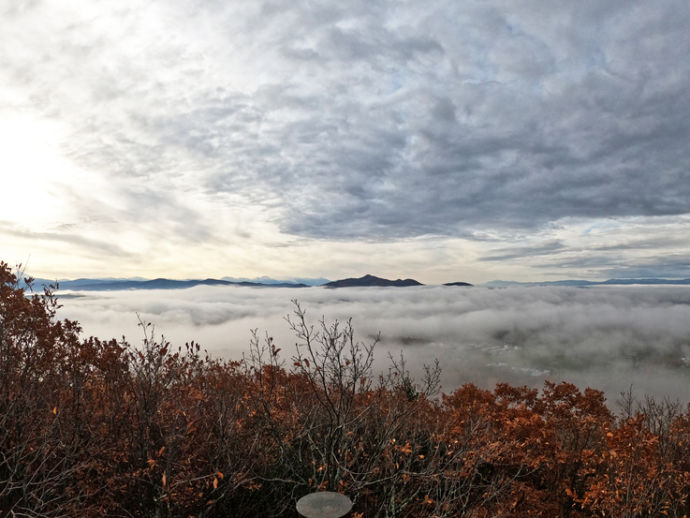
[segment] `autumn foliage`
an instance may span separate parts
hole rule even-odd
[[[448,395],[437,395],[438,367],[432,365],[419,383],[412,380],[402,360],[391,359],[391,370],[383,376],[372,373],[373,346],[356,341],[351,322],[310,324],[298,303],[289,322],[299,341],[294,352],[283,355],[270,337],[253,336],[245,359],[233,362],[210,358],[194,342],[176,349],[164,339],[156,340],[152,328],[143,322],[144,344],[131,345],[124,340],[82,339],[78,323],[56,319],[57,302],[50,292],[34,294],[19,287],[18,278],[6,264],[0,262],[0,517],[221,517],[296,516],[295,501],[308,492],[327,489],[345,493],[355,502],[352,516],[363,517],[681,517],[690,514],[690,409],[648,400],[636,405],[630,398],[619,416],[611,413],[600,391],[547,382],[542,391],[499,384],[491,392],[469,384]]]

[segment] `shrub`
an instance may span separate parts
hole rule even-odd
[[[390,358],[390,371],[378,376],[371,364],[377,339],[367,344],[357,340],[352,322],[311,322],[297,301],[287,321],[299,341],[288,363],[271,337],[253,333],[247,357],[237,362],[212,359],[195,342],[176,349],[163,337],[156,339],[153,327],[141,321],[143,344],[134,347],[125,340],[80,339],[78,323],[56,319],[57,302],[49,289],[40,295],[21,288],[17,276],[5,263],[0,263],[0,517],[31,516],[59,517],[82,516],[157,517],[296,516],[295,501],[306,493],[326,489],[347,493],[355,502],[353,517],[541,516],[546,517],[681,517],[690,513],[690,411],[668,402],[624,400],[624,413],[616,418],[606,407],[603,392],[548,382],[542,391],[502,384],[489,391],[467,384],[451,394],[438,396],[439,364],[428,367],[420,383],[411,378],[403,359]]]

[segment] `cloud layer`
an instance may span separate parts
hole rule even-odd
[[[339,277],[352,258],[350,244],[401,243],[431,236],[435,247],[447,251],[433,256],[457,268],[469,264],[488,271],[506,263],[527,259],[532,275],[548,275],[563,267],[598,276],[611,272],[661,271],[666,275],[690,276],[688,241],[658,239],[652,252],[636,239],[640,225],[655,235],[690,232],[690,147],[689,67],[681,66],[690,52],[690,8],[684,0],[585,2],[550,4],[536,1],[426,2],[372,0],[348,2],[192,1],[117,2],[69,0],[15,2],[1,9],[0,25],[0,110],[12,148],[21,143],[13,129],[19,125],[40,128],[62,168],[37,175],[36,168],[55,169],[54,157],[23,171],[20,157],[2,167],[15,176],[15,190],[51,188],[33,209],[44,217],[18,218],[16,206],[0,215],[19,257],[35,248],[37,265],[45,271],[49,249],[93,272],[109,256],[123,272],[130,265],[189,272],[205,257],[215,272],[230,263],[225,275],[281,274],[278,248],[309,252],[322,270],[291,273]],[[604,236],[620,255],[608,253],[582,229],[613,221],[618,228]],[[419,252],[405,245],[398,270],[413,265]],[[46,152],[27,131],[24,146],[38,154]],[[33,232],[51,243],[29,245]],[[342,266],[330,274],[334,255]],[[258,256],[264,271],[253,271]]]
[[[503,381],[540,387],[544,379],[565,380],[606,390],[610,402],[631,385],[636,393],[688,400],[687,386],[690,381],[690,291],[685,287],[608,287],[586,288],[521,287],[497,289],[436,287],[332,290],[321,288],[290,290],[270,288],[255,289],[235,287],[198,287],[184,290],[122,292],[89,292],[62,299],[61,316],[79,320],[86,334],[108,337],[126,335],[131,343],[138,343],[142,333],[136,327],[138,315],[178,345],[195,339],[216,356],[239,359],[248,350],[251,328],[269,333],[288,356],[295,341],[283,318],[292,311],[290,297],[297,297],[315,323],[323,315],[327,320],[352,318],[359,339],[368,341],[380,331],[383,339],[376,352],[377,368],[385,369],[387,355],[403,352],[412,371],[419,375],[422,365],[438,358],[442,366],[444,391],[449,391],[468,381],[488,387]]]

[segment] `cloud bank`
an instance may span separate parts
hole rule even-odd
[[[289,355],[295,340],[283,318],[292,311],[290,297],[297,297],[315,323],[323,315],[327,320],[352,318],[359,339],[367,342],[380,331],[382,338],[376,353],[376,368],[385,369],[388,355],[403,352],[413,373],[419,375],[422,364],[438,359],[442,365],[444,392],[471,381],[487,388],[500,381],[540,387],[545,379],[564,380],[605,390],[610,401],[632,385],[635,393],[689,400],[687,389],[690,378],[690,290],[686,287],[631,287],[586,288],[514,287],[500,289],[436,287],[353,289],[332,290],[321,288],[289,290],[271,288],[199,287],[186,290],[119,292],[86,292],[62,298],[61,316],[79,320],[86,333],[105,338],[125,334],[131,343],[137,343],[142,336],[137,327],[137,314],[178,345],[195,339],[215,356],[238,359],[247,351],[251,328],[269,333]]]

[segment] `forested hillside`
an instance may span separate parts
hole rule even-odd
[[[412,381],[403,360],[391,359],[391,370],[381,376],[372,371],[373,343],[357,342],[351,322],[310,322],[298,303],[288,321],[299,342],[295,350],[280,349],[269,336],[253,335],[242,362],[209,358],[197,343],[178,346],[156,336],[152,326],[142,322],[143,344],[81,337],[78,323],[56,319],[57,300],[49,293],[26,295],[14,271],[0,262],[0,517],[21,516],[72,517],[229,517],[296,516],[295,501],[306,493],[326,489],[346,493],[354,502],[352,517],[526,517],[682,517],[690,513],[690,411],[668,402],[624,400],[618,415],[611,412],[601,391],[548,382],[542,391],[500,384],[490,392],[468,384],[451,394],[437,394],[438,366],[430,365],[423,380]]]

